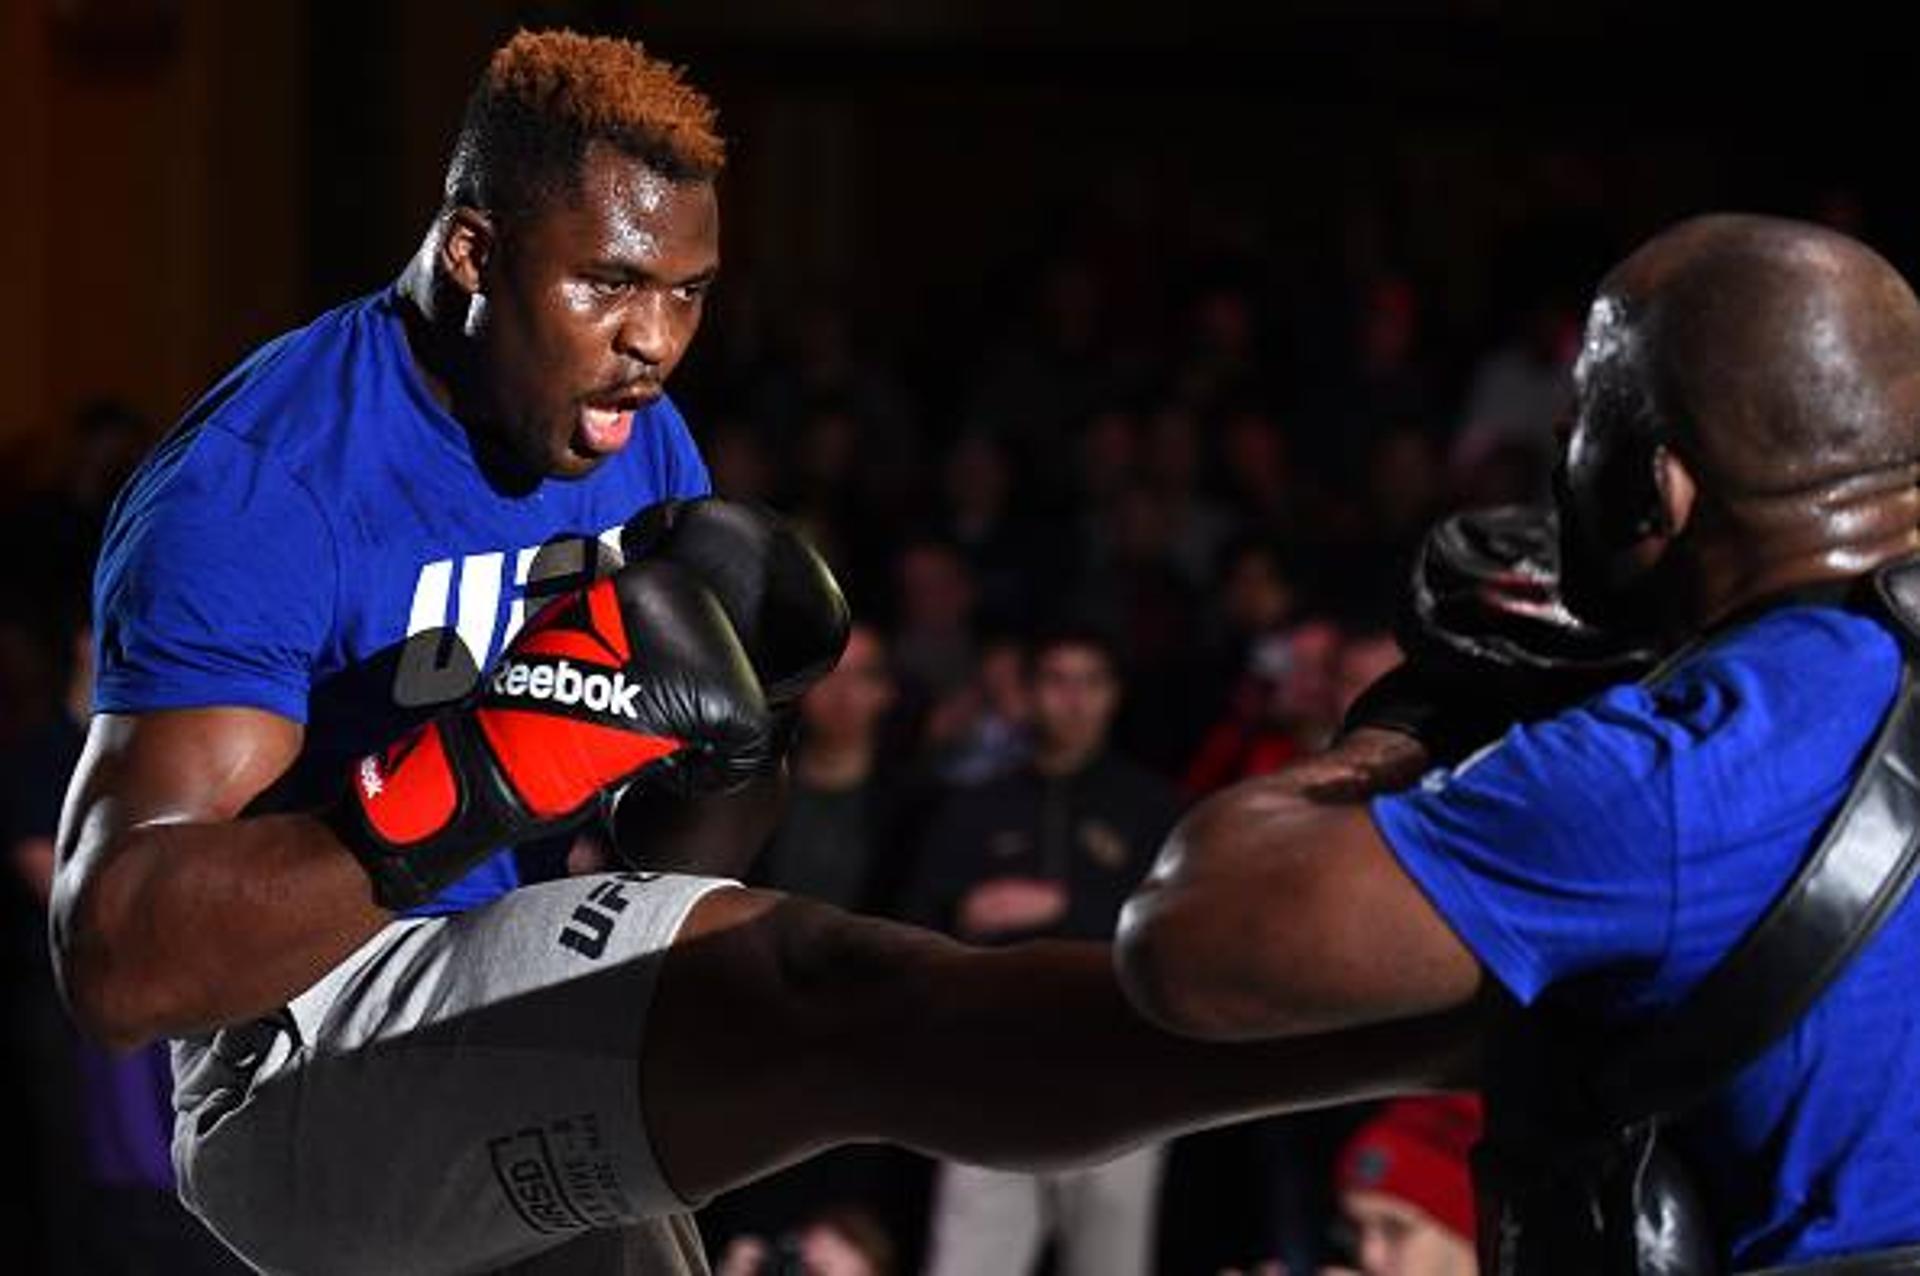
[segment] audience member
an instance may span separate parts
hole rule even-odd
[[[870,623],[856,622],[838,666],[805,694],[800,703],[800,730],[790,764],[791,782],[785,815],[757,862],[752,875],[754,883],[815,898],[857,911],[885,914],[895,908],[909,862],[910,824],[914,803],[910,778],[884,750],[883,721],[897,700],[883,635]]]
[[[979,944],[1044,936],[1090,938],[1111,935],[1122,901],[1179,813],[1171,791],[1154,776],[1108,750],[1108,737],[1123,691],[1112,646],[1094,631],[1062,628],[1037,640],[1029,659],[1034,741],[1031,762],[1013,775],[953,794],[930,825],[907,915]],[[1039,1176],[952,1165],[941,1166],[930,1228],[931,1276],[1015,1276],[1030,1269],[1051,1237],[1067,1276],[1144,1276],[1150,1265],[1162,1149],[1150,1146],[1101,1166]]]
[[[1031,704],[1026,675],[1026,650],[1023,641],[1009,634],[995,634],[982,641],[977,673],[968,695],[950,698],[943,708],[950,720],[935,727],[930,734],[945,744],[928,752],[933,773],[941,782],[954,786],[978,785],[1008,773],[1026,761],[1031,751]]]
[[[744,1235],[731,1240],[714,1270],[715,1276],[893,1276],[897,1271],[893,1240],[875,1218],[857,1207],[837,1207],[812,1218],[782,1234],[772,1244],[760,1236]]]
[[[1340,1210],[1351,1235],[1352,1257],[1361,1276],[1476,1276],[1474,1198],[1467,1156],[1480,1135],[1482,1117],[1478,1098],[1461,1095],[1392,1100],[1354,1133],[1339,1155],[1335,1172]]]

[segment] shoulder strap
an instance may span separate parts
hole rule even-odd
[[[1906,896],[1920,861],[1920,561],[1908,560],[1874,573],[1871,609],[1893,624],[1905,653],[1899,690],[1856,781],[1816,850],[1753,930],[1677,1006],[1612,1038],[1600,1064],[1585,1073],[1590,1098],[1599,1113],[1622,1125],[1688,1109],[1792,1026],[1847,965]]]

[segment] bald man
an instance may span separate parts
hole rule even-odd
[[[1405,787],[1430,761],[1412,737],[1360,730],[1308,769],[1239,785],[1195,809],[1174,834],[1123,918],[1119,962],[1132,1001],[1163,1026],[1200,1037],[1251,1038],[1327,1032],[1474,1005],[1483,1031],[1516,1006],[1594,1025],[1630,1024],[1679,1003],[1770,906],[1816,844],[1895,697],[1902,659],[1896,635],[1873,615],[1850,605],[1849,582],[1920,549],[1920,304],[1899,274],[1865,246],[1823,228],[1754,216],[1711,216],[1679,224],[1643,246],[1604,279],[1588,318],[1559,493],[1566,588],[1580,614],[1678,656],[1657,682],[1620,684],[1545,720],[1515,727],[1481,753]],[[1787,1268],[1920,1243],[1920,1018],[1913,989],[1920,958],[1920,908],[1909,899],[1793,1029],[1691,1112],[1677,1134],[1701,1185],[1722,1262],[1734,1270]],[[1882,1257],[1844,1271],[1920,1271]]]

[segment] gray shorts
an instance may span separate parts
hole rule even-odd
[[[462,916],[396,921],[276,1016],[175,1045],[176,1109],[174,1156],[183,1200],[225,1241],[264,1272],[399,1275],[490,1271],[602,1229],[626,1228],[634,1244],[661,1252],[638,1271],[705,1271],[692,1230],[672,1217],[691,1207],[668,1186],[653,1155],[640,1102],[637,1060],[661,957],[699,897],[729,881],[675,875],[601,874],[530,886]]]

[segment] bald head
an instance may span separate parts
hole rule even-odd
[[[1634,427],[1659,432],[1691,465],[1704,490],[1732,497],[1786,495],[1909,465],[1920,457],[1920,301],[1894,268],[1865,245],[1827,228],[1764,216],[1714,215],[1685,221],[1650,240],[1607,276],[1594,306],[1579,372],[1585,394],[1634,419]]]
[[[1653,238],[1608,275],[1594,301],[1575,378],[1575,417],[1558,483],[1564,593],[1577,614],[1622,633],[1678,637],[1752,603],[1816,581],[1854,577],[1920,547],[1920,302],[1894,269],[1866,246],[1826,228],[1764,217],[1720,215],[1686,221]]]

